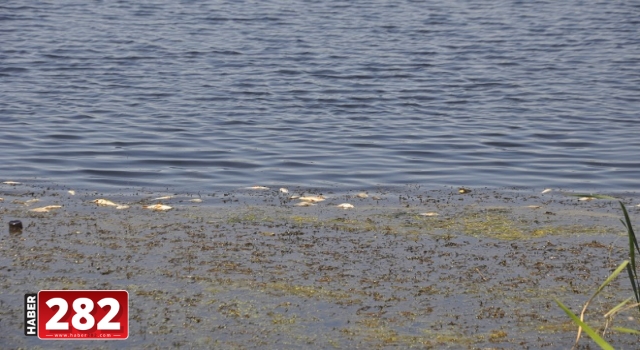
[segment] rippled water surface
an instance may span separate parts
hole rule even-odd
[[[367,187],[416,183],[431,186],[511,186],[640,191],[640,35],[640,5],[634,1],[363,1],[68,1],[3,1],[0,6],[0,179],[30,182],[49,182],[112,191],[141,187],[192,190],[231,186],[280,185]]]

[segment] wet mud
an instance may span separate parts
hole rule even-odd
[[[568,349],[573,344],[576,328],[552,299],[556,297],[577,313],[594,290],[627,256],[628,245],[617,200],[606,199],[582,200],[556,191],[542,194],[530,191],[474,189],[461,195],[456,187],[429,191],[416,187],[369,190],[365,199],[360,191],[338,193],[309,189],[289,189],[289,195],[274,189],[191,194],[145,193],[111,196],[79,191],[73,196],[65,189],[38,188],[16,185],[1,188],[0,217],[3,227],[0,237],[0,341],[4,348],[111,348],[166,349],[331,348]],[[44,341],[23,335],[23,294],[45,289],[126,289],[130,295],[130,337],[123,341]],[[625,275],[619,278],[591,305],[585,320],[596,326],[604,325],[603,313],[633,294]],[[605,337],[617,348],[636,348],[638,336],[614,334]],[[327,200],[300,208],[290,195],[323,195]],[[613,195],[629,205],[632,223],[640,216],[635,194]],[[614,320],[617,325],[638,329],[637,311]],[[102,198],[130,206],[126,209],[96,205],[93,201]],[[22,220],[23,232],[9,233],[8,222]],[[167,211],[152,211],[143,207],[160,203],[173,207]],[[61,205],[47,212],[31,212],[33,208]],[[583,348],[596,346],[584,335]],[[338,208],[341,203],[352,203],[353,209]],[[174,197],[153,201],[168,194]]]

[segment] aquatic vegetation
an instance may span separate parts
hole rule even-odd
[[[629,259],[622,262],[616,269],[597,289],[584,305],[579,318],[573,312],[557,299],[553,298],[558,305],[573,321],[579,327],[578,330],[574,347],[578,344],[583,329],[591,339],[603,349],[608,350],[614,348],[605,340],[590,326],[584,320],[584,316],[587,309],[590,304],[603,290],[607,286],[625,269],[628,273],[629,279],[634,293],[633,297],[628,298],[614,307],[605,314],[606,321],[605,330],[612,321],[614,316],[624,310],[631,308],[637,308],[640,312],[640,284],[638,280],[635,258],[636,251],[640,254],[640,249],[625,205],[621,202],[619,202],[624,215],[624,221],[620,220],[627,230],[627,234],[629,241]],[[613,327],[613,329],[621,333],[635,334],[640,335],[640,331],[633,329],[622,327]],[[631,305],[627,305],[635,297],[636,303]]]

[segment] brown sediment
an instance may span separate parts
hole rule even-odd
[[[59,195],[46,190],[36,194],[42,203],[64,205],[55,211],[35,213],[11,200],[28,200],[35,191],[1,193],[0,219],[5,223],[18,218],[25,225],[21,234],[0,233],[0,295],[3,343],[12,348],[45,346],[62,348],[68,345],[23,337],[23,294],[44,289],[127,289],[130,294],[130,338],[123,342],[98,342],[105,347],[172,348],[176,347],[265,348],[298,347],[327,348],[383,347],[418,348],[571,348],[576,329],[553,301],[554,296],[577,311],[592,292],[626,256],[627,243],[616,202],[604,200],[580,201],[558,196],[475,190],[462,196],[453,188],[449,191],[377,192],[359,202],[356,209],[346,211],[336,207],[351,195],[332,193],[314,207],[300,208],[274,191],[210,194],[199,204],[183,197],[165,198],[174,210],[163,212],[150,211],[137,204],[122,212],[96,206],[79,194],[62,203]],[[588,321],[601,325],[600,313],[633,294],[627,282],[621,278],[607,289],[599,304],[592,307]],[[618,334],[613,339],[616,346],[633,347],[637,338]],[[146,204],[144,199],[123,196],[111,199],[118,203]],[[437,216],[423,216],[424,212],[438,212]],[[528,205],[542,206],[533,211]],[[78,343],[80,348],[94,345]]]

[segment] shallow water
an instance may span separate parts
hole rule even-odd
[[[595,289],[626,256],[627,240],[619,220],[621,213],[616,201],[596,199],[588,202],[560,193],[473,191],[465,195],[454,191],[427,191],[406,188],[404,192],[370,191],[368,199],[356,197],[356,193],[324,193],[326,200],[311,207],[299,207],[276,191],[234,191],[210,193],[202,196],[182,195],[160,201],[174,208],[166,212],[150,212],[142,206],[158,202],[156,192],[108,197],[111,201],[130,205],[129,209],[95,206],[96,194],[77,191],[74,196],[63,190],[18,187],[0,192],[0,222],[21,219],[25,229],[18,235],[0,231],[1,343],[8,348],[164,348],[414,348],[459,349],[498,348],[567,349],[573,344],[576,328],[553,302],[554,296],[577,311]],[[130,292],[130,338],[124,341],[52,342],[23,336],[23,293],[64,289],[124,289]],[[591,306],[586,320],[600,326],[602,313],[633,294],[625,275],[619,277]],[[619,348],[634,348],[638,337],[614,333],[606,338]],[[614,319],[614,325],[638,328],[635,309]],[[638,218],[637,197],[620,197],[628,204],[633,221]],[[48,213],[36,213],[31,209],[48,205],[63,205]],[[346,201],[356,208],[346,211],[335,206]],[[438,212],[438,216],[424,217],[423,212]],[[580,344],[592,344],[586,338]]]
[[[197,191],[257,184],[370,189],[378,185],[420,184],[429,186],[556,187],[580,190],[638,191],[640,83],[640,38],[637,34],[640,6],[628,1],[581,2],[445,1],[352,1],[348,2],[278,1],[171,1],[121,2],[103,1],[25,2],[9,0],[0,4],[0,149],[3,155],[1,179],[73,186],[106,192],[134,192],[140,188]]]

